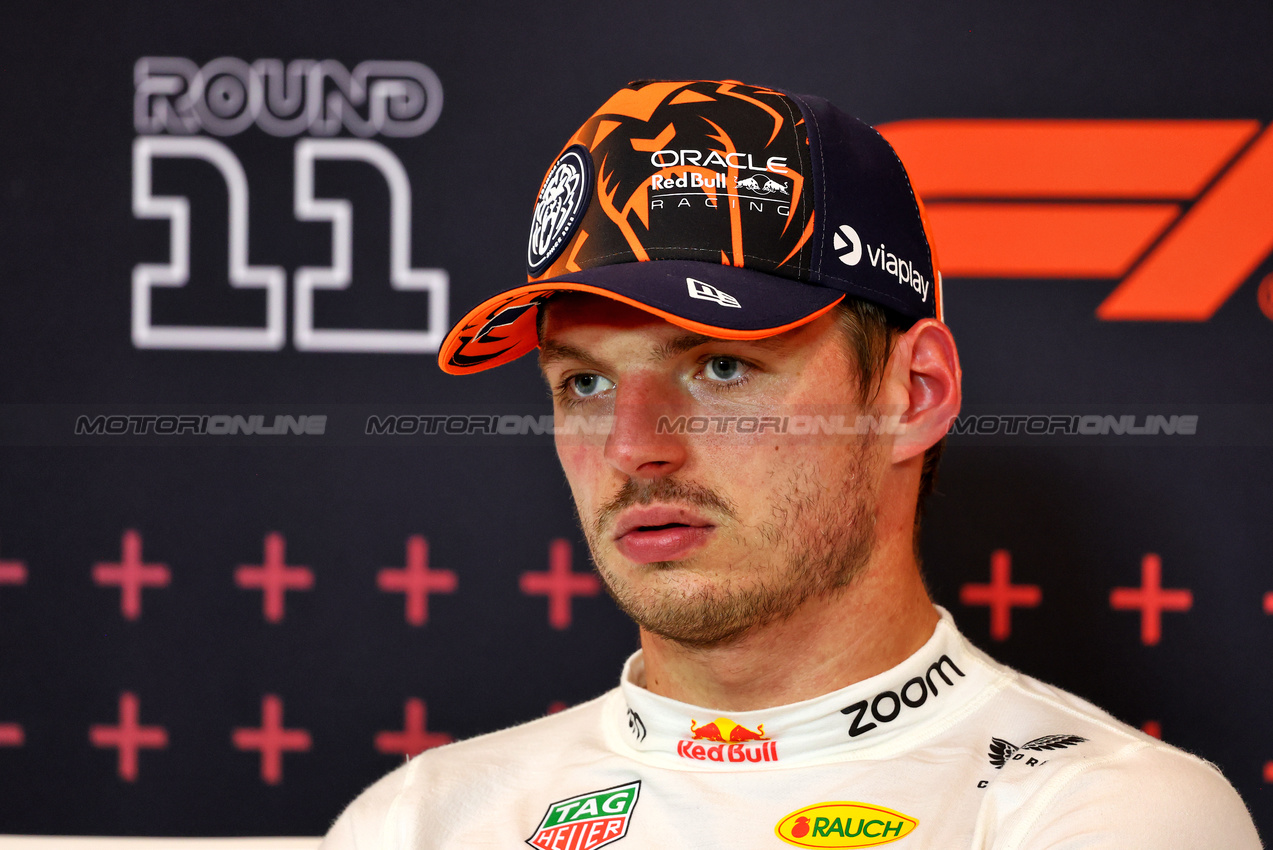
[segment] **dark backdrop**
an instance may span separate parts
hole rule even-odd
[[[603,595],[576,595],[553,626],[548,601],[521,576],[549,570],[553,540],[582,575],[588,561],[549,439],[533,436],[366,435],[367,416],[549,412],[532,361],[462,380],[442,375],[430,353],[305,350],[292,330],[296,270],[331,265],[331,226],[294,213],[296,147],[306,139],[367,139],[400,163],[410,185],[410,266],[446,271],[449,319],[523,274],[524,239],[537,182],[571,131],[617,87],[635,78],[732,78],[820,94],[875,125],[915,118],[1273,120],[1273,8],[1265,1],[1190,8],[1158,3],[991,4],[987,3],[337,3],[38,4],[5,7],[0,188],[0,833],[180,835],[319,834],[357,791],[402,760],[381,732],[400,730],[413,712],[431,734],[470,737],[582,700],[611,687],[636,633]],[[975,432],[953,436],[923,531],[929,585],[971,638],[998,657],[1218,763],[1243,794],[1266,835],[1273,827],[1271,543],[1273,356],[1267,250],[1205,321],[1102,321],[1096,311],[1121,277],[948,277],[946,314],[963,354],[968,415],[981,417],[1198,416],[1194,435]],[[278,268],[286,333],[269,350],[200,350],[178,329],[174,348],[133,341],[135,268],[169,262],[170,222],[134,214],[134,147],[148,137],[202,139],[240,164],[248,192],[247,263]],[[161,109],[181,93],[141,100],[154,125],[137,126],[134,109],[143,57],[181,57],[202,68],[217,59],[332,60],[348,72],[373,59],[418,62],[436,74],[440,90],[409,81],[398,89],[445,102],[425,133],[396,135],[423,102],[357,136],[355,120],[278,137],[255,125],[233,134],[164,132]],[[352,287],[314,295],[314,327],[428,332],[431,294],[391,289],[389,183],[368,162],[321,160],[315,168],[315,194],[352,204]],[[153,158],[153,195],[190,199],[190,284],[149,293],[154,326],[263,326],[266,300],[260,290],[229,287],[227,184],[211,163],[187,156]],[[74,434],[83,416],[240,416],[327,416],[320,434]],[[1137,588],[1156,554],[1164,588],[1189,591],[1188,610],[1165,611],[1156,643],[1137,612],[1111,606],[1114,588]],[[1040,599],[992,634],[988,607],[974,602],[995,558]],[[273,623],[244,566],[262,565],[269,540],[297,572]],[[415,547],[440,584],[411,624],[403,593],[382,589]],[[110,569],[135,541],[153,578],[132,618]],[[250,731],[280,706],[287,750],[276,774],[254,748]],[[110,737],[135,706],[143,746],[134,770]],[[1273,231],[1273,178],[1255,169],[1265,191],[1240,217]],[[209,79],[205,101],[230,116],[243,89]],[[355,92],[344,99],[361,120],[371,113]]]

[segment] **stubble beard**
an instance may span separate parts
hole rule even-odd
[[[853,453],[841,481],[817,480],[812,472],[795,469],[774,498],[770,519],[749,527],[738,524],[735,505],[706,487],[672,478],[628,482],[584,527],[593,559],[607,589],[618,606],[644,630],[687,646],[709,648],[728,644],[761,627],[791,617],[808,599],[832,596],[850,585],[867,565],[875,547],[876,483],[871,474],[874,440],[849,448]],[[608,564],[602,542],[622,509],[655,502],[679,504],[700,508],[722,520],[715,533],[730,536],[736,550],[750,553],[744,562],[727,566],[736,577],[713,581],[699,580],[694,556],[678,562],[655,562],[635,567],[649,574],[632,581]]]

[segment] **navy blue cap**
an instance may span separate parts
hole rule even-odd
[[[443,370],[460,375],[513,360],[537,347],[536,312],[556,291],[588,292],[628,303],[688,329],[721,338],[752,339],[775,335],[822,315],[847,295],[876,303],[907,319],[941,318],[941,285],[922,208],[902,164],[888,143],[873,129],[820,98],[727,81],[641,81],[618,91],[574,134],[546,174],[536,202],[527,249],[527,282],[483,301],[453,328],[439,351]]]

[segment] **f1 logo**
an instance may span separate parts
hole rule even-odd
[[[1252,120],[1207,121],[909,120],[879,127],[906,165],[917,192],[924,200],[944,276],[1038,278],[1120,278],[1120,283],[1095,311],[1101,320],[1202,321],[1209,319],[1273,251],[1273,229],[1269,198],[1273,196],[1273,131]]]
[[[736,298],[721,290],[706,283],[686,277],[688,293],[692,298],[711,301],[723,307],[741,308],[741,304]]]

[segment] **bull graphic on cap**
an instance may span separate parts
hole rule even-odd
[[[789,189],[786,185],[766,176],[762,182],[757,176],[753,175],[743,179],[735,179],[735,189],[746,189],[762,195],[778,192],[785,195],[789,193]]]

